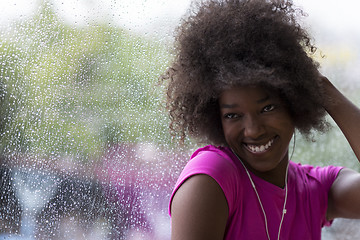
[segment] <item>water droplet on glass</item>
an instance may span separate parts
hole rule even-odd
[[[168,50],[172,43],[172,30],[178,25],[179,19],[189,5],[189,1],[142,0],[120,1],[101,0],[85,1],[18,1],[9,4],[9,11],[1,10],[0,37],[0,152],[0,238],[9,239],[143,239],[170,239],[170,221],[167,208],[172,188],[193,147],[189,145],[181,149],[172,141],[168,131],[168,117],[163,107],[164,95],[162,86],[158,86],[158,76],[162,74],[172,57]],[[294,159],[315,159],[324,165],[330,155],[348,159],[354,158],[344,143],[338,144],[341,135],[331,130],[330,135],[320,136],[318,142],[338,145],[331,153],[319,147],[306,155],[300,150],[310,148],[304,140],[297,143]],[[341,164],[352,167],[353,159]],[[358,94],[352,93],[359,100]]]

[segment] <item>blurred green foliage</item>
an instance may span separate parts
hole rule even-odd
[[[60,19],[47,1],[43,1],[39,10],[32,18],[17,22],[0,34],[0,143],[0,154],[7,155],[26,153],[60,157],[68,156],[83,161],[97,158],[107,147],[120,142],[150,142],[160,144],[171,142],[168,130],[168,119],[162,104],[164,96],[163,88],[157,85],[159,75],[163,73],[171,57],[164,45],[154,39],[135,34],[107,23],[76,27],[65,23]],[[358,169],[356,158],[342,134],[336,126],[325,134],[314,133],[315,142],[307,141],[297,133],[296,145],[293,155],[293,161],[318,165],[341,165]],[[339,58],[332,57],[338,61],[322,62],[327,68],[326,73],[335,84],[346,77],[339,68]],[[357,88],[347,92],[356,103],[360,103]],[[196,148],[195,143],[187,139],[187,147]]]
[[[169,140],[167,117],[162,106],[163,92],[157,84],[159,75],[164,71],[170,56],[159,42],[127,32],[120,28],[105,23],[76,27],[64,23],[56,14],[51,5],[44,1],[36,14],[30,19],[16,23],[0,34],[0,44],[1,132],[0,139],[1,143],[0,154],[11,155],[15,153],[26,153],[53,156],[71,156],[81,160],[86,160],[97,157],[105,147],[118,142],[165,142]]]

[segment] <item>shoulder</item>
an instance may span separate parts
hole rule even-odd
[[[337,177],[342,167],[336,166],[325,166],[323,167],[304,164],[291,162],[291,167],[293,170],[297,179],[301,179],[304,183],[308,183],[310,181],[314,181],[322,185],[323,185],[328,191]]]
[[[233,154],[229,148],[223,147],[217,147],[210,145],[203,148],[198,149],[191,157],[190,161],[187,164],[180,175],[176,185],[178,187],[189,178],[195,175],[203,174],[209,176],[215,180],[219,185],[224,192],[227,198],[231,195],[234,188],[236,184],[240,183],[239,176],[239,162],[235,159]]]
[[[234,159],[234,156],[229,148],[223,147],[217,147],[210,145],[204,147],[199,149],[193,153],[188,163],[184,169],[185,170],[197,169],[197,171],[205,171],[202,173],[211,172],[222,172],[225,170],[230,171],[236,171],[237,167],[237,159]]]
[[[292,175],[291,175],[293,188],[296,193],[296,197],[305,209],[311,209],[310,213],[312,219],[316,219],[320,216],[321,226],[332,224],[327,216],[328,214],[329,196],[331,192],[331,189],[338,176],[340,171],[341,171],[342,167],[332,166],[325,166],[323,167],[304,164],[296,163],[291,162]]]
[[[302,193],[307,193],[305,194],[301,194],[302,197],[306,197],[311,198],[314,202],[317,198],[320,205],[327,205],[328,197],[330,191],[332,186],[340,172],[342,167],[331,166],[327,166],[323,167],[304,164],[296,163],[291,162],[291,167],[289,170],[289,181],[296,191]]]
[[[190,179],[194,178],[196,175],[197,179],[199,175],[205,175],[206,179],[210,180],[218,185],[219,189],[223,192],[223,194],[230,205],[234,200],[236,194],[235,192],[240,181],[239,178],[239,171],[236,162],[233,158],[232,153],[228,148],[220,147],[216,147],[209,145],[194,152],[190,160],[186,165],[180,175],[175,185],[170,201],[170,208],[171,206],[171,202],[178,190],[183,187],[184,183],[188,183]],[[196,180],[192,180],[191,183]]]

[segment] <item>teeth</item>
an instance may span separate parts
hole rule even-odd
[[[269,148],[270,148],[272,144],[274,141],[272,138],[267,144],[258,146],[256,145],[246,145],[249,150],[254,153],[260,153],[265,151]]]

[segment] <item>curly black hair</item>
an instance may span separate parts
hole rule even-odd
[[[308,137],[313,130],[324,131],[328,126],[324,117],[327,111],[322,107],[325,95],[321,92],[318,69],[319,65],[310,55],[315,53],[317,49],[312,43],[309,34],[298,23],[299,18],[305,16],[304,12],[300,9],[295,7],[291,0],[211,0],[192,6],[193,10],[182,22],[177,31],[177,35],[175,39],[175,59],[162,78],[168,82],[167,91],[167,106],[170,116],[170,128],[174,135],[180,135],[183,139],[187,134],[201,142],[218,145],[227,145],[225,139],[222,128],[218,103],[219,94],[225,89],[240,85],[259,85],[276,92],[287,106],[296,128],[304,135]]]

